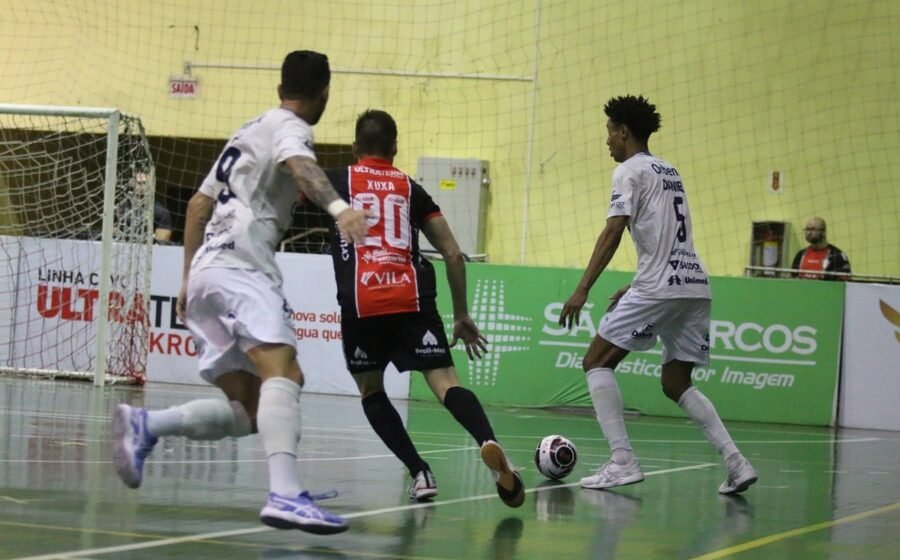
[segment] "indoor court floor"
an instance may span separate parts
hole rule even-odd
[[[434,402],[397,402],[414,440],[436,476],[441,494],[430,504],[414,504],[407,499],[408,473],[372,433],[357,398],[306,394],[302,396],[303,432],[298,467],[304,485],[315,493],[335,489],[340,495],[322,505],[349,518],[351,530],[335,536],[316,536],[297,531],[279,531],[260,525],[257,516],[267,493],[266,464],[258,437],[212,442],[190,442],[177,437],[162,440],[147,463],[143,487],[129,491],[112,469],[109,414],[119,401],[158,408],[216,394],[216,390],[194,386],[161,385],[94,389],[89,383],[0,378],[0,559],[293,559],[583,559],[824,559],[895,560],[900,557],[900,433],[727,422],[733,437],[760,473],[760,481],[741,497],[721,497],[716,490],[724,475],[720,460],[696,428],[684,418],[628,417],[629,432],[648,479],[642,483],[610,491],[581,490],[576,481],[606,460],[607,449],[593,416],[589,413],[491,407],[487,410],[499,439],[522,472],[529,491],[524,505],[516,510],[504,507],[470,437]],[[574,474],[557,484],[542,478],[533,465],[534,448],[542,437],[555,432],[571,438],[579,449],[579,463]]]

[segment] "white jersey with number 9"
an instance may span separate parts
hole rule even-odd
[[[298,199],[298,189],[293,179],[281,164],[291,156],[300,156],[314,159],[312,127],[287,109],[275,108],[248,122],[233,135],[199,189],[201,193],[216,200],[214,212],[205,230],[203,246],[198,250],[192,263],[192,271],[210,267],[221,267],[260,270],[281,284],[281,274],[274,257],[276,248],[291,223],[293,206]]]

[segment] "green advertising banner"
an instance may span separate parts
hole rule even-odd
[[[713,300],[710,339],[710,364],[694,369],[694,383],[711,399],[724,419],[823,425],[833,424],[838,372],[844,291],[842,283],[803,280],[712,277]],[[612,271],[601,274],[581,315],[579,324],[570,331],[557,325],[562,306],[581,277],[581,270],[473,264],[467,266],[471,315],[491,342],[487,358],[469,363],[461,344],[453,352],[462,383],[475,391],[484,403],[521,406],[592,406],[580,362],[601,321],[611,294],[630,281],[632,274]],[[683,412],[661,392],[661,344],[651,351],[631,353],[616,369],[626,408],[650,415],[681,416]],[[439,306],[443,312],[452,309],[442,266],[438,262]],[[434,398],[419,375],[413,375],[409,396],[415,399]],[[449,329],[453,315],[444,313]]]

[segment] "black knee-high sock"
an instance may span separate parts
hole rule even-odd
[[[447,389],[443,404],[460,424],[465,428],[480,445],[487,440],[497,441],[489,421],[476,395],[468,389],[458,386]]]
[[[375,432],[389,449],[402,461],[409,471],[411,476],[415,476],[419,471],[431,469],[427,463],[420,457],[403,424],[400,416],[384,392],[382,391],[370,395],[362,399],[362,405],[366,416]]]

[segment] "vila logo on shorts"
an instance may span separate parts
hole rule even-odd
[[[368,358],[367,354],[358,347],[357,347],[354,353],[354,358],[360,360],[367,360]]]
[[[437,338],[429,330],[424,334],[422,341],[423,346],[437,346],[438,342]]]
[[[639,329],[633,330],[631,334],[632,338],[649,338],[653,336],[652,330],[655,324],[651,323],[647,323]]]

